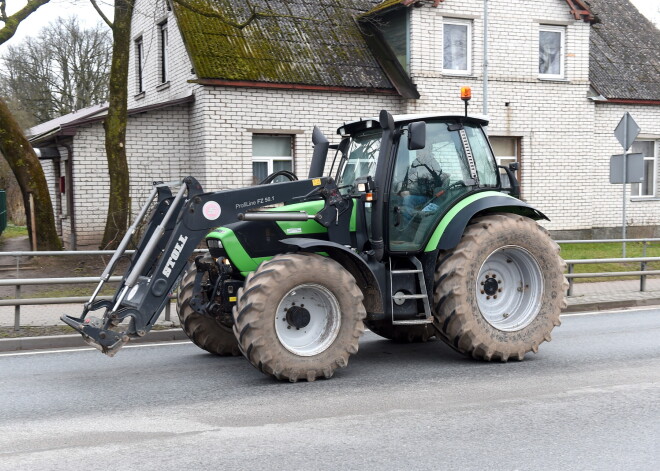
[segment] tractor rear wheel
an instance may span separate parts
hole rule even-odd
[[[436,335],[434,328],[430,324],[422,325],[394,325],[389,321],[366,321],[365,324],[372,332],[382,337],[397,343],[421,343],[426,342]]]
[[[352,275],[334,260],[314,254],[298,253],[278,255],[263,263],[247,277],[245,284],[238,292],[238,300],[234,310],[234,332],[244,354],[254,367],[266,374],[293,382],[303,379],[309,382],[321,377],[330,378],[338,367],[346,367],[350,355],[357,352],[359,339],[364,331],[363,319],[367,315],[362,302],[363,296]]]
[[[510,214],[496,214],[475,219],[467,228],[456,248],[439,254],[435,277],[434,294],[434,325],[440,338],[456,350],[477,359],[506,361],[510,359],[522,360],[528,351],[537,352],[542,341],[551,341],[551,330],[560,324],[560,312],[565,306],[566,279],[563,275],[565,264],[559,255],[559,247],[535,221],[522,216]]]
[[[231,327],[220,322],[217,318],[200,314],[192,309],[190,302],[193,295],[194,282],[197,271],[193,262],[186,271],[181,282],[181,289],[177,301],[177,310],[183,331],[194,344],[208,352],[223,356],[237,356],[241,354],[238,344]],[[212,262],[210,255],[205,255],[203,261],[208,263]]]

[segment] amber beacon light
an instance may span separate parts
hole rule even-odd
[[[461,95],[461,99],[464,101],[465,105],[465,115],[467,118],[468,114],[468,103],[471,98],[471,88],[466,86],[460,88]]]

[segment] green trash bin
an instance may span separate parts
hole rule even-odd
[[[6,199],[6,194],[5,190],[0,190],[0,236],[5,229],[7,225],[7,220]]]

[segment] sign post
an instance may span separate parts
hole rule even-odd
[[[625,241],[626,237],[626,229],[627,221],[626,217],[627,179],[627,152],[641,130],[630,114],[626,112],[615,129],[614,134],[617,139],[624,149],[623,156],[623,178],[622,227],[622,234],[623,244],[622,248],[623,258],[626,258],[626,245]]]

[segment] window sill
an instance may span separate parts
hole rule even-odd
[[[146,95],[146,92],[144,91],[139,93],[134,96],[134,99],[137,100],[143,99]]]
[[[563,77],[553,77],[549,76],[549,77],[542,76],[538,76],[538,80],[542,81],[561,82],[569,82],[569,80],[567,78]]]
[[[643,202],[656,201],[660,201],[660,197],[656,196],[634,196],[636,197],[631,197],[630,200],[632,202]]]
[[[443,76],[453,77],[468,78],[474,78],[477,77],[471,73],[473,72],[465,72],[453,71],[443,70],[442,73]]]
[[[161,91],[169,88],[170,86],[170,82],[168,81],[161,84],[156,87],[156,91]]]

